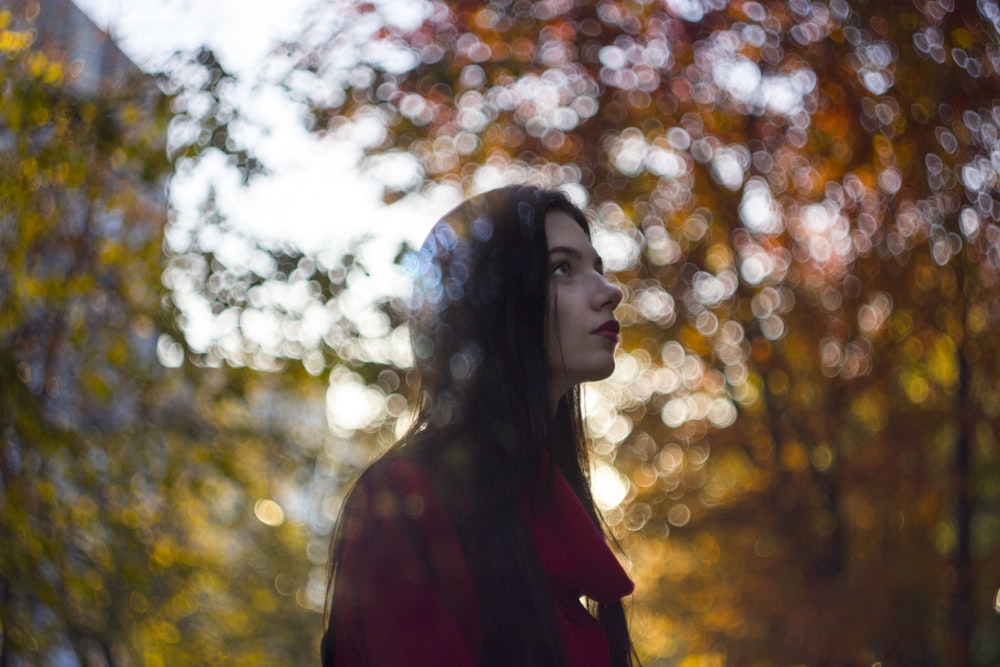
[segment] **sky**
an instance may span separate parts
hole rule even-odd
[[[279,5],[271,0],[74,0],[99,26],[109,32],[126,54],[141,67],[154,72],[176,51],[194,49],[203,44],[213,49],[225,68],[248,82],[241,94],[245,113],[263,130],[253,138],[253,149],[267,167],[268,176],[256,179],[249,188],[241,187],[235,175],[224,168],[223,160],[209,158],[193,172],[175,175],[170,193],[175,232],[197,224],[198,208],[210,184],[216,188],[219,207],[235,226],[277,246],[289,242],[308,252],[336,251],[361,234],[374,234],[378,239],[369,246],[369,262],[376,265],[389,261],[402,238],[418,245],[433,223],[455,202],[459,194],[449,191],[409,197],[388,207],[381,202],[382,186],[356,167],[361,149],[348,139],[320,139],[306,131],[299,121],[297,107],[277,89],[251,85],[276,41],[293,39],[301,31],[316,0],[283,0]]]
[[[76,4],[82,9],[101,27],[109,31],[123,49],[140,65],[153,67],[177,49],[192,49],[204,44],[217,49],[227,66],[240,71],[248,71],[256,67],[268,52],[274,40],[294,37],[302,25],[307,11],[315,0],[283,0],[280,12],[275,9],[275,3],[265,0],[75,0]]]
[[[309,10],[318,0],[281,0],[280,11],[272,0],[74,0],[100,28],[107,30],[126,54],[140,67],[156,73],[175,52],[206,46],[212,49],[225,69],[244,81],[237,93],[241,114],[252,121],[249,145],[268,171],[245,186],[220,153],[206,155],[193,169],[178,169],[169,183],[170,222],[166,230],[167,245],[184,252],[194,230],[205,229],[200,213],[210,188],[214,188],[216,205],[230,226],[272,248],[292,246],[315,256],[337,258],[360,236],[372,237],[357,252],[369,272],[363,283],[353,282],[348,307],[361,319],[382,296],[407,296],[411,281],[393,261],[403,240],[418,247],[431,226],[461,198],[453,188],[436,187],[429,193],[411,195],[389,206],[382,203],[382,184],[358,168],[364,134],[373,131],[362,126],[341,135],[321,139],[306,130],[300,120],[302,111],[278,86],[261,84],[259,75],[276,41],[294,39],[307,23]],[[221,320],[197,294],[174,294],[184,314],[184,330],[188,345],[202,352],[227,335],[234,323]],[[200,242],[233,268],[253,266],[245,243],[220,234],[200,235]],[[251,326],[245,334],[265,345],[273,337],[275,326]],[[379,0],[384,3],[398,3],[397,16],[420,5],[412,0]],[[322,318],[311,327],[317,337],[327,324]]]

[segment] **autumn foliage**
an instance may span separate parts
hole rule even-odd
[[[0,665],[123,665],[300,664],[313,660],[317,604],[305,600],[309,571],[303,518],[282,512],[273,499],[295,474],[312,468],[312,457],[298,443],[319,443],[299,409],[310,402],[308,385],[298,389],[286,409],[276,414],[285,394],[276,377],[181,363],[174,353],[182,334],[160,277],[164,269],[165,185],[172,169],[165,147],[171,100],[152,77],[140,74],[89,94],[74,85],[78,74],[58,49],[48,50],[36,41],[37,3],[14,3],[16,11],[0,10],[0,442]]]
[[[320,28],[297,46],[295,74],[321,133],[376,117],[386,129],[370,149],[370,165],[409,164],[415,176],[386,184],[389,201],[426,184],[452,183],[467,191],[518,178],[565,186],[597,212],[595,243],[625,289],[624,342],[616,375],[590,391],[589,426],[598,457],[629,477],[631,491],[606,516],[630,554],[638,588],[632,608],[640,651],[650,664],[989,664],[1000,658],[998,485],[1000,296],[999,106],[1000,12],[994,2],[687,2],[550,0],[541,2],[424,2],[418,17],[389,14],[380,3],[359,4],[355,15],[318,14],[319,23],[370,31],[364,48],[349,51]],[[334,63],[347,58],[350,76],[338,76]]]
[[[594,212],[594,242],[623,289],[623,340],[614,377],[586,389],[587,423],[598,464],[593,479],[620,494],[597,493],[638,585],[629,609],[640,654],[647,665],[991,665],[1000,660],[1000,99],[1000,8],[994,0],[913,2],[650,0],[319,2],[307,31],[273,56],[272,68],[316,135],[334,137],[363,125],[369,149],[363,167],[383,178],[389,203],[444,185],[466,193],[516,179],[562,187]],[[214,150],[225,153],[246,180],[261,172],[252,149],[227,130],[237,113],[225,100],[230,77],[207,50],[176,62],[175,78],[86,99],[71,93],[68,71],[4,13],[0,33],[0,664],[46,664],[68,651],[82,664],[302,664],[316,659],[326,539],[344,482],[372,453],[393,440],[408,412],[404,309],[389,298],[364,321],[352,319],[347,297],[364,285],[364,268],[353,253],[336,261],[286,248],[252,247],[266,271],[228,265],[210,239],[237,232],[210,198],[188,243],[164,243],[164,179]],[[196,297],[233,329],[203,350],[188,344],[185,304]],[[330,329],[316,341],[294,339],[303,315],[278,297],[299,290],[330,315]],[[254,315],[278,320],[286,338],[266,349],[239,335]],[[337,423],[339,393],[375,406],[363,423]],[[163,143],[171,116],[175,139]]]

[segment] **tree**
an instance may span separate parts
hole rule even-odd
[[[0,413],[0,665],[84,664],[107,665],[299,664],[316,661],[322,588],[323,547],[308,544],[330,521],[304,501],[322,444],[331,440],[322,418],[325,382],[298,369],[281,376],[217,362],[186,344],[175,305],[161,283],[164,267],[165,186],[178,155],[190,154],[183,139],[166,152],[167,125],[182,93],[163,94],[170,82],[138,73],[89,94],[76,85],[74,65],[34,41],[42,22],[52,19],[50,3],[13,3],[0,16]]]
[[[316,132],[336,132],[353,121],[378,119],[385,129],[366,161],[374,169],[389,161],[410,165],[417,176],[387,184],[388,201],[433,182],[477,190],[502,180],[531,179],[566,187],[598,213],[594,242],[622,283],[624,339],[617,375],[598,387],[588,422],[598,455],[629,476],[631,490],[624,504],[609,509],[608,521],[631,549],[639,587],[633,606],[640,648],[651,664],[926,664],[987,665],[1000,657],[1000,628],[993,605],[998,587],[998,396],[1000,225],[997,92],[1000,12],[995,2],[795,2],[499,1],[487,3],[425,1],[407,15],[380,3],[322,3],[312,28],[290,51],[288,85],[312,106]]]

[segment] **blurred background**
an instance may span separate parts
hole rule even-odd
[[[594,243],[624,290],[622,343],[614,376],[585,390],[595,493],[638,585],[628,610],[643,664],[658,667],[757,665],[997,665],[1000,661],[1000,13],[997,1],[496,0],[492,2],[302,0],[282,8],[264,2],[2,0],[0,21],[0,666],[318,665],[327,541],[346,483],[406,426],[413,377],[405,319],[405,252],[453,202],[475,191],[522,179],[564,189],[594,214]]]

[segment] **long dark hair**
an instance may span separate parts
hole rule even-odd
[[[544,466],[546,458],[563,474],[599,529],[604,530],[590,493],[588,448],[583,434],[579,389],[566,393],[552,414],[544,342],[549,276],[545,215],[554,209],[567,213],[590,235],[586,215],[561,192],[523,185],[499,188],[464,201],[435,225],[420,251],[408,259],[415,279],[411,335],[419,381],[416,416],[410,431],[385,455],[411,458],[425,465],[455,521],[476,582],[483,638],[483,665],[559,665],[565,662],[554,605],[532,541],[517,511],[517,497],[527,487],[540,504],[551,487],[553,466]],[[621,601],[595,610],[609,640],[613,667],[632,666],[633,654]],[[336,536],[332,548],[331,578],[336,565],[339,545]]]

